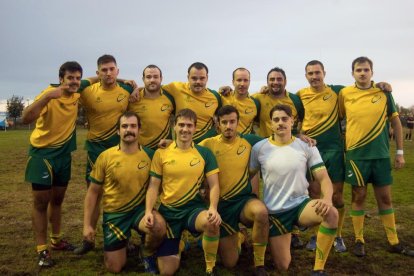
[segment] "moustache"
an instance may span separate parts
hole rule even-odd
[[[133,133],[129,133],[129,132],[125,134],[124,137],[126,137],[130,136],[135,137],[135,134]]]

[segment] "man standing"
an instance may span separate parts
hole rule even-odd
[[[325,73],[323,64],[317,60],[311,60],[305,67],[305,76],[311,86],[299,90],[297,94],[300,98],[303,104],[305,111],[301,130],[303,133],[317,141],[317,146],[325,165],[329,176],[333,184],[333,204],[338,211],[339,217],[337,233],[334,243],[335,252],[346,252],[346,247],[341,235],[345,212],[343,196],[344,172],[344,149],[343,140],[340,128],[338,109],[338,94],[342,86],[325,85],[324,81]],[[311,197],[317,199],[320,195],[319,183],[318,183],[311,179],[310,184]],[[316,250],[316,236],[312,236],[307,248],[311,250]]]
[[[142,126],[140,130],[139,140],[140,144],[150,148],[156,150],[161,139],[171,139],[171,122],[170,118],[175,108],[175,103],[173,97],[161,87],[162,77],[162,71],[155,65],[148,65],[143,71],[143,75],[142,79],[146,88],[140,89],[139,94],[140,100],[129,104],[128,109],[137,113],[140,117],[142,122]]]
[[[116,145],[119,143],[119,136],[117,132],[117,119],[127,110],[129,94],[133,91],[130,86],[119,84],[117,78],[119,71],[115,58],[110,55],[104,55],[98,58],[97,63],[98,69],[96,73],[99,79],[99,82],[89,86],[81,92],[81,96],[80,100],[82,105],[85,109],[89,127],[85,144],[87,152],[86,177],[87,184],[89,187],[89,175],[96,160],[100,153],[107,149]],[[83,240],[82,245],[74,250],[75,254],[84,254],[94,248],[94,241]],[[98,220],[100,211],[97,203],[93,218],[95,228]]]
[[[234,106],[226,105],[221,108],[217,111],[218,125],[221,134],[217,136],[203,140],[199,144],[208,148],[213,152],[217,160],[220,172],[219,176],[220,190],[220,198],[218,209],[223,221],[220,228],[219,252],[222,262],[225,267],[234,267],[239,259],[238,242],[239,223],[253,227],[252,233],[254,260],[255,270],[254,275],[267,275],[264,266],[264,260],[268,237],[268,230],[269,224],[266,206],[252,193],[252,186],[249,178],[248,165],[251,149],[253,145],[263,139],[257,136],[249,134],[246,135],[238,134],[237,129],[239,118],[239,112]]]
[[[262,137],[269,137],[272,133],[271,123],[268,118],[270,110],[277,104],[284,104],[290,106],[293,113],[292,114],[295,123],[292,129],[294,135],[298,133],[298,123],[302,121],[304,115],[304,111],[303,106],[298,96],[294,94],[287,92],[285,88],[287,83],[286,75],[283,69],[276,67],[270,70],[267,75],[267,93],[258,93],[253,96],[260,104],[260,113],[259,132],[258,134]]]
[[[81,85],[82,67],[76,62],[65,62],[59,69],[59,85],[51,85],[35,98],[34,102],[24,110],[22,117],[24,123],[31,123],[36,121],[36,126],[30,138],[29,158],[27,162],[25,181],[32,183],[33,206],[32,219],[37,245],[39,267],[50,267],[54,265],[47,246],[47,230],[48,220],[51,224],[51,248],[57,250],[73,250],[74,246],[62,239],[61,230],[61,209],[68,183],[71,177],[71,152],[76,149],[76,132],[75,125],[77,116],[79,95],[77,92]]]
[[[391,94],[382,92],[371,79],[373,74],[373,63],[368,57],[359,57],[352,62],[352,74],[355,80],[355,84],[342,89],[339,95],[339,104],[340,116],[346,119],[346,169],[345,182],[352,184],[352,207],[351,214],[355,236],[355,245],[353,251],[355,255],[361,257],[366,255],[363,236],[365,212],[364,207],[367,191],[367,184],[372,183],[381,219],[385,229],[391,252],[414,256],[414,251],[402,246],[397,236],[394,211],[391,198],[391,186],[392,182],[388,135],[388,120],[390,120],[394,132],[397,150],[394,165],[396,169],[401,169],[404,165],[402,129],[401,123]]]
[[[120,138],[120,144],[107,150],[100,154],[90,175],[91,183],[86,194],[84,208],[84,227],[83,234],[86,240],[94,241],[95,237],[94,210],[99,203],[98,198],[103,192],[103,225],[105,266],[111,273],[119,273],[126,263],[126,246],[131,234],[131,229],[136,229],[145,236],[144,251],[144,262],[146,266],[146,272],[156,273],[155,262],[153,267],[149,266],[148,258],[154,254],[156,249],[161,242],[166,232],[165,220],[154,210],[150,210],[153,218],[151,222],[144,220],[145,202],[146,189],[149,181],[149,172],[153,151],[141,146],[138,142],[138,137],[140,126],[140,119],[134,112],[126,112],[119,118],[117,131]]]
[[[166,91],[173,96],[176,104],[176,113],[183,109],[188,108],[192,109],[197,115],[197,123],[196,130],[193,137],[196,144],[206,138],[215,136],[216,132],[214,126],[214,115],[216,111],[221,105],[221,100],[219,95],[216,91],[206,88],[208,77],[208,69],[206,65],[200,62],[194,62],[188,69],[188,83],[178,82],[173,82],[162,87]]]
[[[263,178],[263,184],[264,202],[268,209],[270,222],[269,239],[273,261],[280,272],[288,269],[291,259],[290,249],[291,237],[290,233],[295,225],[306,227],[320,224],[317,240],[317,251],[315,255],[315,264],[312,274],[325,276],[324,267],[335,237],[338,220],[338,213],[332,205],[332,185],[317,148],[310,146],[291,135],[294,120],[291,109],[288,105],[277,105],[270,110],[271,125],[273,135],[255,145],[252,151],[250,165],[250,171],[255,174],[260,168]],[[323,198],[311,200],[308,195],[308,183],[306,179],[306,173],[308,169],[312,171],[313,176],[322,186]]]
[[[257,100],[250,96],[248,91],[250,84],[250,72],[245,68],[240,67],[234,70],[232,75],[233,79],[234,92],[228,96],[222,96],[223,105],[231,105],[235,107],[241,115],[240,119],[238,122],[237,131],[242,134],[247,134],[252,133],[253,129],[253,125],[255,120],[260,113],[260,104]]]
[[[149,222],[153,221],[153,215],[152,210],[156,202],[161,185],[160,205],[159,211],[168,224],[167,231],[167,238],[160,247],[157,254],[159,267],[161,275],[173,275],[179,267],[180,260],[179,251],[180,239],[183,229],[195,234],[203,233],[203,247],[206,264],[206,271],[208,275],[215,275],[215,267],[216,257],[219,240],[219,226],[221,222],[221,218],[217,211],[219,196],[218,168],[214,156],[209,149],[194,144],[192,137],[196,130],[197,116],[191,109],[182,109],[176,115],[174,128],[176,140],[165,149],[158,149],[155,153],[151,166],[151,178],[146,197],[146,210],[144,219]],[[205,178],[210,188],[210,205],[208,208],[199,193],[199,189]]]

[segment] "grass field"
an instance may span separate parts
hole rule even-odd
[[[31,214],[32,202],[30,185],[23,182],[25,164],[27,157],[28,139],[30,134],[28,130],[13,130],[0,133],[0,198],[0,251],[0,275],[30,275],[34,274],[57,275],[87,275],[106,274],[103,265],[102,238],[100,226],[97,239],[97,249],[83,257],[79,257],[67,252],[52,252],[53,258],[57,261],[57,265],[50,269],[39,270],[36,263],[35,243],[31,225]],[[366,219],[365,232],[367,256],[363,258],[358,258],[349,253],[337,254],[331,251],[326,268],[331,275],[414,275],[414,258],[391,254],[386,251],[387,243],[382,225],[378,216],[371,188],[366,210],[372,217]],[[397,224],[400,240],[406,242],[414,247],[414,142],[405,142],[406,168],[394,173],[393,199],[397,220]],[[86,190],[84,180],[84,167],[86,154],[82,146],[87,132],[83,129],[78,130],[78,150],[73,154],[72,175],[72,180],[69,186],[63,208],[63,231],[66,238],[73,243],[81,240],[83,213],[83,201]],[[204,265],[202,252],[193,245],[184,258],[181,269],[176,275],[204,275]],[[309,275],[313,265],[314,254],[303,250],[293,251],[292,263],[288,275]],[[252,259],[250,253],[243,253],[237,267],[232,271],[219,267],[220,275],[251,275]],[[130,275],[143,274],[143,266],[137,263],[137,257],[130,257],[123,273]],[[353,244],[352,224],[348,214],[345,221],[343,235],[349,248]],[[346,200],[346,206],[349,211],[350,203],[350,190],[347,185],[345,190]],[[311,233],[304,232],[302,238],[307,239]]]

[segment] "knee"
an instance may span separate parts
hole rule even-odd
[[[179,267],[179,260],[177,263],[173,263],[169,262],[168,264],[163,264],[158,258],[158,266],[160,274],[160,275],[171,276],[175,274]]]
[[[289,258],[288,258],[284,260],[276,260],[275,263],[276,268],[281,272],[286,272],[288,270],[291,260],[290,256]]]
[[[38,211],[42,212],[47,211],[48,206],[49,202],[49,198],[45,198],[35,197],[33,202],[33,206],[36,211]]]
[[[378,197],[378,200],[381,205],[389,206],[393,205],[392,204],[391,196],[388,194],[382,194],[382,195]]]
[[[328,227],[336,228],[338,224],[338,216],[339,218],[338,212],[336,208],[331,207],[326,215],[325,215],[323,220],[330,226]]]
[[[332,199],[333,203],[336,207],[342,206],[344,205],[343,196],[343,192],[338,190],[339,191],[334,191]]]
[[[125,262],[114,262],[116,261],[106,259],[105,262],[105,266],[108,271],[112,273],[120,273],[122,269],[125,264]]]
[[[363,190],[355,190],[355,188],[352,192],[352,202],[359,204],[360,204],[364,203],[366,196],[366,192]]]
[[[207,223],[205,227],[204,233],[208,235],[206,236],[218,236],[220,232],[218,231],[220,230],[219,226],[214,225],[209,223]]]
[[[269,224],[268,213],[268,212],[266,208],[260,208],[254,215],[254,223],[257,223],[263,226],[265,226]]]
[[[221,258],[222,265],[226,268],[229,269],[234,268],[236,265],[238,260],[238,256],[235,257],[237,258],[229,259]]]

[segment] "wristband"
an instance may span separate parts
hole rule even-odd
[[[403,155],[404,154],[403,150],[396,150],[396,155]]]

